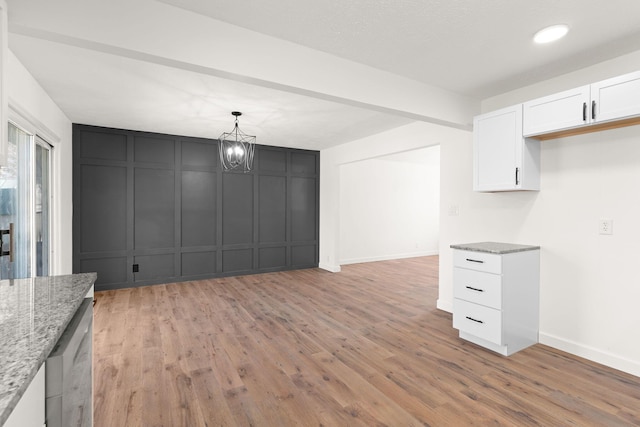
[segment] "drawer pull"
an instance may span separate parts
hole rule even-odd
[[[480,320],[478,320],[468,316],[465,316],[466,318],[467,319],[477,323],[483,324],[484,322]]]
[[[482,289],[469,286],[466,286],[467,289],[479,292],[484,292],[484,290]]]
[[[480,260],[478,260],[466,258],[466,261],[478,263],[484,263],[484,261]]]

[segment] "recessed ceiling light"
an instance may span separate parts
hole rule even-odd
[[[557,40],[563,37],[568,33],[569,29],[568,25],[562,24],[547,27],[537,32],[534,36],[534,42],[539,44],[543,44],[552,42]]]

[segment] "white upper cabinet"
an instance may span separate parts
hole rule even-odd
[[[523,103],[523,136],[536,136],[603,123],[635,118],[640,117],[640,72],[636,72],[533,100]],[[597,130],[602,127],[595,127],[591,130]]]
[[[590,100],[590,85],[581,87],[544,97],[529,101],[523,104],[524,111],[523,130],[523,136],[537,135],[562,129],[566,129],[587,124],[591,122]]]
[[[594,114],[595,118],[595,122],[602,122],[616,120],[621,120],[636,116],[640,116],[640,72],[637,72],[609,79],[591,85],[591,95],[595,109]]]
[[[489,192],[496,191],[539,190],[539,168],[540,142],[535,140],[527,141],[522,135],[522,104],[474,117],[473,143],[474,177],[473,187],[475,191]]]
[[[540,168],[540,141],[562,137],[632,125],[640,125],[640,71],[533,100],[517,105],[474,117],[473,146],[473,191],[487,192],[529,190],[539,190]]]

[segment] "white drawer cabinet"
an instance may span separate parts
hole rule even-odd
[[[538,342],[539,304],[539,247],[484,242],[464,245],[451,245],[454,249],[453,260],[454,265],[453,280],[454,293],[453,312],[453,327],[459,330],[460,337],[507,356]]]

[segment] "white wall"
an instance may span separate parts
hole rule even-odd
[[[439,307],[450,311],[452,301],[451,256],[450,244],[488,240],[541,245],[540,342],[640,376],[640,345],[637,328],[640,323],[640,284],[633,267],[640,257],[640,247],[637,243],[640,232],[640,148],[640,126],[542,142],[541,159],[541,192],[521,192],[488,194],[471,192],[472,157],[471,134],[467,135],[467,141],[452,141],[441,148],[441,182],[442,186]],[[570,75],[488,100],[485,104],[497,108],[572,87]],[[639,52],[576,73],[575,81],[582,85],[591,73],[590,82],[628,72],[629,64],[640,58]],[[598,235],[598,221],[601,217],[613,219],[614,235]],[[451,206],[459,206],[459,216],[448,215]]]
[[[53,146],[54,176],[52,185],[54,201],[52,208],[54,217],[52,243],[54,253],[51,262],[52,274],[71,274],[72,268],[72,124],[10,50],[7,67],[7,82],[9,102],[9,119],[15,122],[26,130],[38,134]]]
[[[468,131],[422,122],[414,123],[386,132],[321,151],[320,178],[320,268],[335,272],[340,271],[340,217],[341,165],[355,162],[442,144],[448,141],[457,139],[462,135],[469,135]]]
[[[438,254],[440,174],[439,145],[395,155],[346,164],[340,167],[340,264],[344,264]]]

